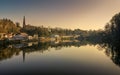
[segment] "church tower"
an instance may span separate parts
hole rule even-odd
[[[23,28],[25,28],[26,24],[25,19],[25,15],[23,18]]]

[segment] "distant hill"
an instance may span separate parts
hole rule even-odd
[[[19,32],[21,27],[20,27],[19,23],[16,23],[16,24],[12,21],[9,19],[0,19],[0,33],[13,33],[11,32],[16,33],[18,33]]]

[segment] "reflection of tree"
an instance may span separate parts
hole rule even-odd
[[[28,43],[15,44],[13,45],[1,47],[0,52],[0,61],[4,60],[5,59],[11,58],[15,55],[19,55],[22,50],[23,54],[23,61],[25,61],[25,54],[28,53],[37,52],[35,51],[42,53],[47,50],[49,50],[49,48],[55,48],[55,50],[60,50],[64,47],[71,47],[72,46],[77,47],[84,46],[88,44],[92,45],[92,43],[91,43],[87,41],[74,42],[72,41],[68,41],[66,42],[61,42],[57,43],[51,42],[44,42],[32,43],[31,47],[30,45],[29,47]],[[98,44],[97,43],[93,43],[93,46],[94,45]]]
[[[107,56],[111,58],[111,59],[116,65],[120,66],[120,44],[115,42],[108,42],[110,43],[106,43],[99,45],[106,50],[105,51],[105,52]]]
[[[104,43],[101,47],[105,48],[106,52],[105,50],[106,55],[110,57],[114,63],[118,65],[119,67],[120,65],[120,13],[119,13],[114,16],[112,18],[109,23],[105,26],[105,35],[103,40],[105,44]]]
[[[20,50],[15,48],[5,48],[2,50],[0,50],[0,61],[6,59],[10,58],[14,55],[19,55]]]
[[[114,42],[105,42],[107,43],[102,42],[90,41],[82,40],[79,42],[69,41],[65,42],[61,42],[57,43],[53,42],[44,42],[32,43],[32,45],[30,45],[27,43],[16,44],[8,46],[1,47],[0,50],[0,61],[11,58],[15,55],[15,56],[20,54],[21,50],[23,53],[23,61],[25,61],[25,54],[27,53],[38,52],[42,53],[47,50],[50,50],[50,48],[55,48],[55,50],[60,50],[64,47],[72,47],[70,46],[79,47],[84,46],[89,44],[90,45],[94,45],[94,46],[99,44],[99,49],[104,48],[105,50],[106,55],[111,58],[111,59],[115,64],[120,65],[120,44],[117,42],[118,43]]]

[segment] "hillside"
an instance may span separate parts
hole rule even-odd
[[[20,29],[19,23],[16,23],[16,24],[12,21],[8,19],[0,19],[0,33],[17,33],[21,30]]]

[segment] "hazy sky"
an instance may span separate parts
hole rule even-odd
[[[119,12],[120,12],[120,0],[0,0],[0,18],[8,18],[14,21],[15,22],[20,22],[22,26],[22,22],[23,16],[27,16],[26,17],[27,24],[30,24],[38,26],[43,25],[43,26],[58,27],[74,29],[78,28],[86,30],[89,29],[102,29],[105,25],[111,19],[113,15]]]

